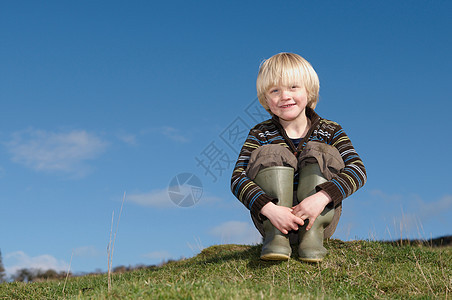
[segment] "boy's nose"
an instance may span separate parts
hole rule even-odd
[[[283,89],[282,92],[282,98],[285,99],[289,99],[291,98],[291,94],[289,90],[285,89]]]

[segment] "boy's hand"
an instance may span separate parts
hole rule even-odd
[[[320,191],[306,198],[297,205],[293,207],[292,213],[300,218],[304,221],[309,219],[309,223],[306,229],[307,231],[311,228],[313,224],[316,219],[325,208],[327,204],[332,201],[331,197],[324,191]]]
[[[288,207],[279,206],[274,204],[273,202],[269,202],[262,208],[260,213],[268,218],[273,225],[284,234],[288,234],[288,231],[293,230],[297,230],[299,226],[303,226],[304,224],[303,220],[297,216],[292,213],[292,209]]]

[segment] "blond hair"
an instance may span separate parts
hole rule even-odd
[[[257,93],[259,101],[266,110],[271,113],[266,100],[266,94],[269,89],[277,85],[286,86],[290,86],[295,84],[303,86],[306,88],[308,99],[307,107],[314,109],[315,108],[319,98],[319,80],[317,74],[309,62],[299,55],[292,53],[279,53],[262,62],[259,71],[256,83]]]

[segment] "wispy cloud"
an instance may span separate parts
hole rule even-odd
[[[171,254],[167,251],[156,251],[148,253],[141,255],[145,258],[158,261],[160,262],[166,260],[168,260],[171,256]]]
[[[246,222],[238,221],[229,221],[215,227],[211,229],[209,233],[213,236],[217,237],[221,239],[221,243],[248,244],[256,244],[261,242],[262,238],[256,228],[251,224]]]
[[[59,260],[54,257],[50,255],[42,255],[31,257],[22,251],[15,251],[17,252],[7,253],[4,257],[4,262],[5,270],[8,276],[15,274],[19,270],[24,268],[31,269],[49,270],[50,269],[54,270],[58,272],[68,270],[69,264],[63,260]]]
[[[138,205],[147,207],[164,208],[174,208],[187,207],[187,205],[183,205],[177,204],[180,199],[174,199],[175,202],[172,201],[169,194],[168,189],[159,189],[144,193],[139,193],[129,194],[126,201],[134,203]],[[200,199],[195,203],[193,203],[193,206],[198,205],[217,203],[221,201],[220,197],[213,196],[203,193]],[[185,186],[179,186],[179,190],[182,196],[186,196],[190,194],[190,193]],[[174,191],[174,188],[169,190]]]
[[[452,195],[446,195],[436,200],[430,199],[430,201],[426,201],[418,195],[414,194],[406,195],[388,194],[380,190],[373,190],[369,192],[379,203],[384,203],[387,208],[388,203],[389,204],[394,207],[398,207],[400,212],[400,206],[404,212],[411,214],[415,214],[418,218],[425,219],[429,219],[436,218],[440,215],[446,212],[452,208]]]
[[[382,190],[374,189],[369,192],[370,195],[390,203],[399,202],[403,200],[403,196],[399,194],[388,194]]]
[[[77,257],[96,257],[104,255],[105,253],[97,249],[96,247],[92,246],[82,246],[75,249],[74,250],[73,254]]]
[[[120,141],[124,143],[132,146],[136,146],[138,144],[137,141],[137,135],[128,133],[122,130],[116,134],[116,136]]]
[[[415,199],[412,204],[412,206],[404,207],[401,208],[401,216],[396,218],[396,222],[402,223],[404,227],[407,231],[418,230],[418,228],[423,226],[422,223],[434,220],[441,223],[441,222],[445,223],[447,218],[450,223],[450,216],[449,214],[452,208],[452,195],[447,195],[435,201],[427,202],[424,201],[420,198]]]
[[[179,129],[172,126],[159,126],[161,127],[156,127],[148,128],[144,129],[139,132],[139,135],[157,135],[162,136],[168,139],[178,143],[186,143],[190,141],[189,137],[185,134]]]
[[[452,223],[450,216],[450,212],[452,208],[452,195],[448,194],[436,199],[423,199],[419,194],[391,194],[381,190],[373,190],[366,193],[361,193],[359,197],[354,197],[345,201],[343,212],[339,225],[335,234],[335,238],[349,239],[350,237],[359,238],[384,239],[414,238],[421,239],[429,239],[433,235],[450,234],[450,230]]]
[[[177,129],[172,127],[166,126],[165,126],[161,128],[161,133],[165,136],[174,141],[182,143],[185,143],[189,141],[186,135],[184,135]]]
[[[32,129],[16,132],[12,135],[12,139],[6,144],[14,162],[24,165],[37,171],[58,172],[63,172],[78,176],[85,175],[89,167],[85,161],[94,159],[104,152],[108,144],[97,136],[82,130],[75,130],[68,132],[54,132]]]
[[[153,207],[162,208],[172,208],[177,207],[171,200],[166,189],[162,190],[156,190],[146,193],[141,193],[129,194],[127,197],[127,201],[137,204],[141,206]]]
[[[419,210],[420,210],[421,214],[419,215],[423,218],[433,218],[437,216],[439,215],[437,214],[443,214],[451,211],[452,209],[452,195],[447,195],[437,200],[439,201],[434,201],[429,203],[423,202],[422,205]]]

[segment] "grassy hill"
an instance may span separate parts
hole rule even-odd
[[[385,299],[412,298],[452,298],[452,246],[439,246],[409,242],[392,243],[372,241],[359,241],[343,242],[339,240],[329,240],[326,245],[330,252],[322,264],[309,264],[298,261],[295,257],[286,262],[266,262],[259,260],[261,245],[252,246],[242,245],[220,245],[207,248],[195,257],[125,273],[113,274],[111,292],[107,288],[107,275],[72,277],[65,281],[51,281],[32,283],[5,283],[0,285],[0,299],[302,299],[356,299],[381,298]]]

